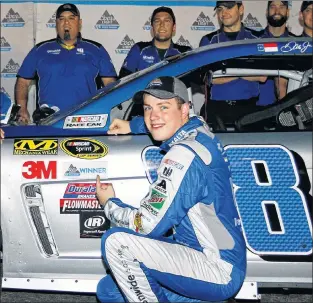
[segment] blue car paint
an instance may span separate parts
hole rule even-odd
[[[168,63],[163,61],[156,66],[151,67],[147,73],[142,73],[138,72],[138,77],[134,74],[130,76],[131,80],[127,82],[117,82],[116,85],[111,84],[109,88],[105,88],[100,91],[94,96],[79,106],[70,111],[58,113],[55,118],[51,117],[52,124],[41,126],[21,126],[17,128],[8,126],[4,127],[7,138],[12,137],[28,137],[49,136],[70,136],[98,135],[105,134],[110,124],[110,112],[112,108],[129,99],[139,90],[143,89],[149,82],[155,78],[162,76],[177,76],[206,65],[223,60],[239,57],[248,56],[274,55],[273,56],[288,54],[287,55],[312,54],[312,41],[308,38],[290,38],[288,39],[272,39],[248,40],[223,43],[211,45],[199,48],[187,53],[180,55],[178,60],[171,61]],[[97,114],[108,114],[107,122],[104,128],[88,129],[75,129],[71,130],[63,129],[64,121],[67,116],[78,115],[95,115]],[[262,51],[262,46],[268,42],[273,42],[277,43],[278,51],[268,52]],[[286,48],[289,43],[293,43],[293,47]],[[103,95],[97,99],[96,95]],[[281,50],[285,48],[284,52]]]

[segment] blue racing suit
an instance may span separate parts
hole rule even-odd
[[[104,261],[112,274],[105,277],[98,284],[97,293],[98,299],[102,302],[140,302],[190,302],[226,300],[238,292],[244,280],[246,271],[246,245],[242,234],[239,217],[235,205],[229,167],[223,147],[217,138],[208,130],[208,126],[199,117],[193,117],[170,138],[161,145],[161,149],[166,153],[157,170],[157,180],[150,185],[149,192],[141,201],[139,208],[135,208],[116,198],[111,198],[104,207],[105,214],[110,221],[120,227],[115,227],[106,232],[102,238],[102,253]],[[170,230],[175,230],[171,238],[163,236]]]
[[[269,105],[275,103],[276,99],[275,88],[275,84],[273,79],[269,79],[264,83],[260,83],[260,93],[259,100],[256,105],[264,106]],[[267,27],[262,31],[260,33],[260,37],[263,38],[275,38],[270,31],[268,27]],[[284,34],[276,38],[291,37],[297,37],[296,35],[290,32],[289,32],[287,28],[284,33]]]
[[[126,58],[125,59],[120,71],[119,76],[121,78],[138,71],[142,70],[155,64],[163,60],[159,56],[158,49],[154,46],[154,42],[153,40],[149,42],[139,42],[134,45],[130,50]],[[191,50],[191,47],[179,45],[172,42],[170,46],[167,50],[165,54],[164,58],[180,54]]]

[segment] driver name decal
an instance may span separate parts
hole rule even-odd
[[[301,53],[305,53],[309,48],[312,48],[312,44],[308,41],[298,43],[298,42],[293,41],[288,43],[282,47],[281,46],[281,51],[285,53],[291,52],[293,51],[297,51],[297,50],[301,52]]]
[[[73,129],[77,128],[81,129],[88,128],[101,128],[105,127],[107,121],[108,115],[106,114],[102,114],[100,115],[88,115],[70,116],[66,117],[63,127],[63,129]]]

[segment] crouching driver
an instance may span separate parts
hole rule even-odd
[[[206,124],[197,117],[189,118],[189,108],[187,88],[180,80],[172,77],[161,77],[149,83],[145,90],[138,92],[134,97],[135,102],[143,103],[145,124],[154,139],[162,142],[161,149],[166,153],[157,171],[157,180],[150,186],[148,194],[142,200],[138,209],[124,203],[116,197],[111,184],[101,185],[99,176],[97,180],[97,196],[108,219],[118,226],[107,231],[102,238],[102,256],[111,273],[100,280],[97,290],[98,299],[102,302],[183,302],[215,301],[228,299],[238,292],[244,280],[246,271],[246,247],[241,230],[235,223],[239,219],[233,197],[230,172],[224,150],[216,137],[210,133]],[[173,230],[173,237],[164,237],[169,230]]]

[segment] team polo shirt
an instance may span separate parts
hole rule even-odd
[[[211,90],[211,95],[210,99],[215,101],[234,100],[246,100],[255,97],[259,96],[259,83],[248,81],[240,78],[224,84],[220,84],[212,85]],[[206,35],[201,39],[200,43],[200,47],[203,46],[223,42],[232,41],[225,33],[222,29]],[[258,32],[252,30],[247,28],[242,25],[240,30],[235,40],[258,39]]]
[[[117,77],[116,73],[109,55],[102,45],[93,41],[79,38],[74,48],[70,49],[63,47],[59,39],[52,39],[38,44],[31,50],[24,60],[17,76],[27,79],[34,79],[38,76],[38,89],[39,105],[47,104],[59,107],[61,110],[67,109],[84,101],[97,90],[96,79],[98,76],[103,77]]]
[[[139,42],[133,45],[124,61],[119,74],[119,78],[124,77],[137,71],[139,71],[151,66],[163,60],[160,58],[158,50],[154,44],[154,40],[147,42]],[[165,53],[164,58],[180,54],[191,50],[191,47],[179,45],[172,42],[170,46]]]
[[[261,83],[260,86],[260,94],[259,99],[257,103],[257,105],[264,106],[269,105],[275,103],[276,99],[275,86],[274,80],[270,79],[268,79],[265,83]],[[262,31],[260,33],[260,37],[263,38],[275,38],[275,36],[273,36],[270,32],[268,27],[267,27]],[[280,36],[276,38],[291,37],[298,37],[286,29],[284,33]]]
[[[307,37],[312,38],[312,36],[308,35],[304,30],[303,33],[299,36],[302,37]]]

